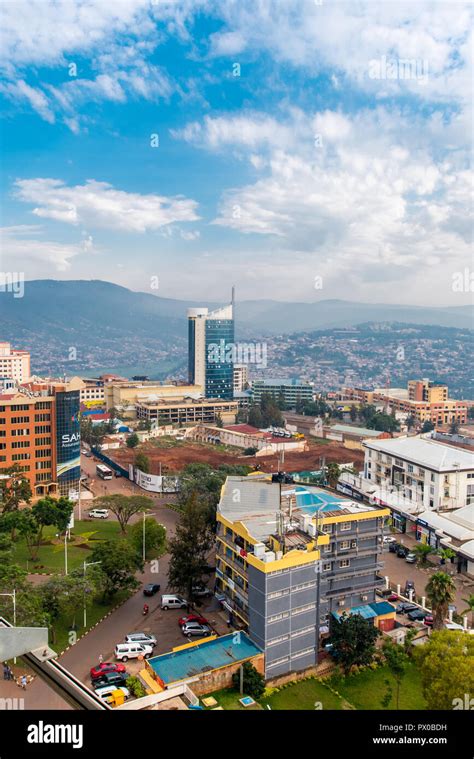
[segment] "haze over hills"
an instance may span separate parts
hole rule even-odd
[[[188,301],[160,297],[150,293],[136,292],[105,281],[74,281],[36,280],[25,282],[24,298],[16,298],[4,288],[0,288],[0,338],[31,351],[33,371],[38,374],[90,374],[110,371],[127,376],[144,373],[160,380],[168,376],[186,376],[187,348],[186,308],[196,306],[218,307],[218,302]],[[431,308],[359,303],[341,300],[323,300],[312,303],[296,303],[269,301],[236,301],[236,337],[240,340],[267,338],[272,341],[272,336],[351,327],[365,323],[395,322],[464,329],[473,327],[473,309],[468,306],[441,308]]]
[[[152,337],[164,342],[187,335],[186,309],[195,306],[217,307],[220,303],[202,300],[192,301],[164,298],[151,293],[135,292],[109,282],[97,280],[60,281],[54,280],[34,280],[25,283],[25,294],[23,298],[14,298],[12,293],[2,292],[2,314],[3,330],[7,329],[10,340],[12,330],[20,330],[35,335],[39,329],[54,336],[77,334],[88,339],[95,335],[104,337],[104,332],[119,336],[133,332],[138,337]],[[470,306],[448,307],[429,307],[363,303],[332,299],[308,303],[297,303],[266,300],[236,302],[236,326],[247,335],[290,333],[299,331],[354,326],[363,322],[383,322],[392,321],[462,328],[474,328],[474,308]]]

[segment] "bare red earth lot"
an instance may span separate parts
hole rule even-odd
[[[156,444],[149,442],[133,450],[126,448],[111,451],[110,456],[120,464],[126,466],[133,461],[138,450],[146,454],[150,462],[150,473],[158,474],[161,466],[162,474],[180,472],[187,464],[196,463],[206,463],[215,467],[222,465],[246,465],[252,467],[258,463],[263,472],[278,471],[278,455],[260,457],[244,456],[239,448],[234,451],[224,451],[217,449],[211,445],[196,443],[185,443],[171,447],[160,447]],[[305,452],[285,453],[284,467],[285,471],[317,470],[320,465],[320,457],[324,456],[327,464],[331,462],[342,463],[353,462],[356,468],[361,468],[364,460],[364,455],[362,451],[347,449],[338,443],[333,441],[325,442],[311,442],[309,450]]]

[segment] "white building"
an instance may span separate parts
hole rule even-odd
[[[376,487],[397,492],[398,496],[413,503],[417,510],[421,508],[427,511],[443,511],[461,508],[474,502],[474,452],[447,445],[426,437],[417,436],[380,440],[364,440],[365,455],[363,479]]]
[[[233,364],[233,382],[234,398],[236,393],[240,393],[245,390],[248,382],[248,365],[244,364]]]
[[[26,382],[30,377],[30,353],[27,351],[12,349],[10,343],[6,342],[0,342],[0,378],[11,379],[19,383]]]

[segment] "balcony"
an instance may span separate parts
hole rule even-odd
[[[328,591],[323,595],[329,598],[335,598],[349,594],[359,593],[365,590],[375,589],[381,585],[385,585],[385,578],[377,575],[374,581],[358,584],[349,585],[341,588]]]
[[[248,574],[247,569],[238,562],[234,560],[229,558],[224,554],[217,552],[215,558],[221,560],[237,572],[241,574],[246,580]]]

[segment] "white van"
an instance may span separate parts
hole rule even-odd
[[[161,609],[165,610],[173,608],[178,608],[182,609],[188,607],[188,602],[180,596],[176,595],[161,595]]]
[[[116,659],[125,662],[130,658],[137,658],[141,656],[147,660],[153,653],[153,648],[147,645],[136,643],[122,643],[116,645],[114,653]]]
[[[108,686],[103,686],[105,687],[99,688],[95,691],[96,695],[108,703],[110,702],[110,698],[114,691],[118,690],[122,691],[126,701],[130,695],[130,691],[126,687]]]
[[[106,519],[107,519],[109,515],[109,511],[106,509],[100,509],[96,508],[89,511],[89,517],[93,518]]]

